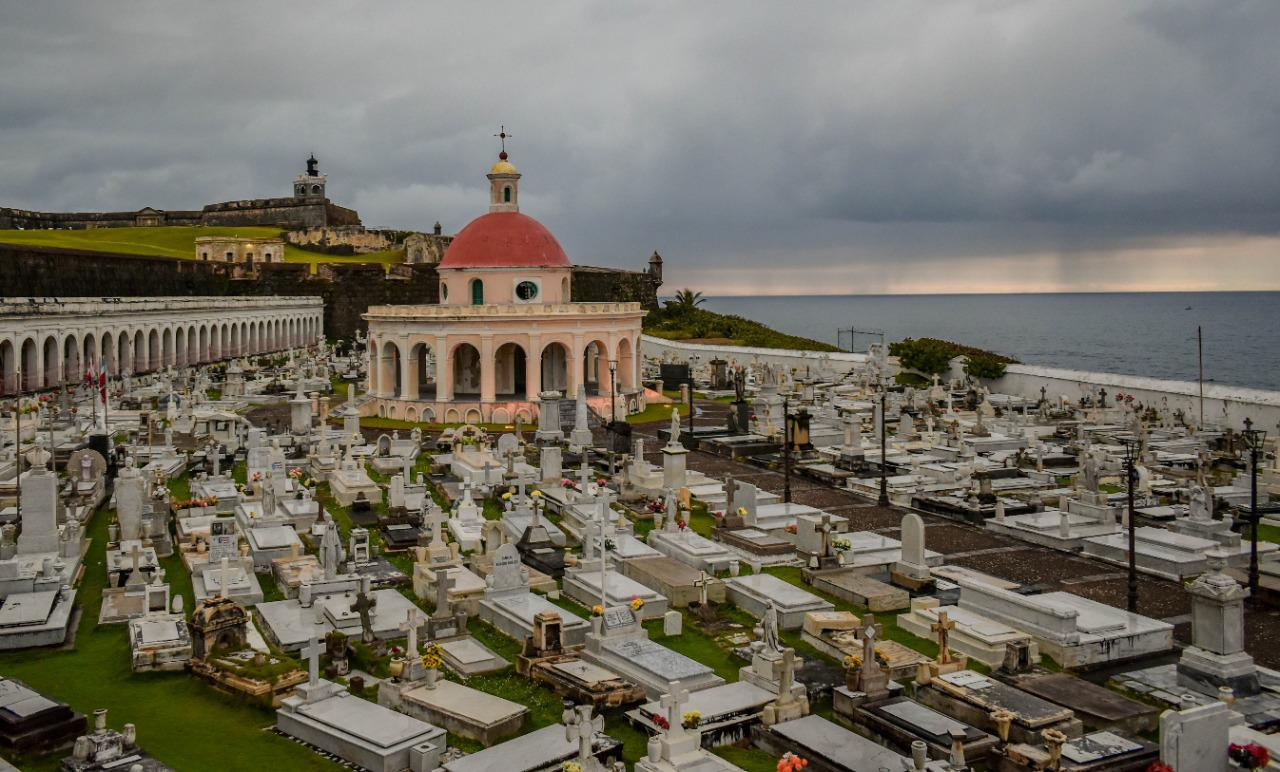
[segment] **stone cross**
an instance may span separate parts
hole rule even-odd
[[[820,527],[821,543],[819,555],[822,557],[829,557],[831,554],[831,548],[830,535],[832,528],[829,515],[824,513],[822,519]]]
[[[956,623],[949,619],[949,614],[945,611],[941,611],[937,613],[937,622],[931,625],[931,631],[937,634],[939,650],[937,660],[939,664],[948,664],[951,660],[951,655],[948,644],[950,630],[954,628]]]
[[[375,638],[372,627],[371,613],[376,607],[376,600],[362,590],[357,593],[355,602],[350,606],[350,610],[359,613],[362,627],[362,640],[367,644],[373,643]]]
[[[580,495],[584,496],[588,496],[590,470],[587,462],[584,460],[581,464],[579,471],[579,477]]]
[[[408,610],[406,621],[400,624],[399,629],[407,633],[407,652],[410,657],[417,657],[419,653],[417,635],[418,637],[418,630],[421,624],[421,613],[416,606]]]
[[[670,684],[670,692],[661,696],[660,701],[661,707],[666,710],[669,727],[666,731],[669,733],[675,731],[677,727],[682,727],[683,723],[680,713],[681,708],[689,698],[689,692],[682,688],[679,680]]]
[[[578,761],[583,770],[590,768],[590,762],[592,758],[592,745],[595,734],[603,730],[603,716],[592,717],[592,705],[578,705],[575,709],[565,711],[564,719],[566,740],[570,742],[577,741],[579,745]]]
[[[699,579],[693,582],[693,586],[699,589],[699,602],[702,607],[707,607],[709,602],[708,593],[708,588],[713,578],[702,569]]]
[[[788,702],[792,700],[792,688],[794,676],[794,659],[795,661],[794,649],[789,647],[783,650],[782,665],[778,688],[778,698],[779,702]]]
[[[309,645],[302,648],[300,653],[305,657],[309,658],[309,684],[314,687],[319,683],[319,660],[321,655],[327,649],[317,631],[313,631]]]
[[[450,612],[450,604],[448,596],[449,590],[455,586],[456,582],[451,572],[444,568],[440,568],[435,571],[436,577],[435,587],[436,595],[436,604],[433,616],[438,619],[447,617]]]
[[[422,508],[423,518],[429,527],[430,538],[433,545],[440,543],[442,537],[441,528],[441,513],[434,501],[429,492],[424,494]]]

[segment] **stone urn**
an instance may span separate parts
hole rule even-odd
[[[1014,718],[1013,712],[1006,709],[999,709],[992,712],[990,715],[991,720],[995,723],[1001,743],[1007,743],[1010,731]]]
[[[647,747],[647,757],[649,762],[653,764],[657,764],[661,761],[662,749],[662,743],[659,735],[654,735],[648,738]]]
[[[437,668],[431,668],[426,671],[425,676],[425,688],[432,689],[436,688],[439,672]]]
[[[392,677],[398,680],[400,679],[404,671],[405,665],[405,659],[402,657],[393,657],[390,662],[389,667],[389,672]]]

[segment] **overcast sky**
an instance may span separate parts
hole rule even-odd
[[[319,156],[332,200],[357,209],[368,226],[458,230],[487,206],[485,173],[496,155],[498,125],[508,126],[511,158],[522,171],[522,210],[548,224],[576,263],[641,268],[655,248],[666,258],[667,290],[687,285],[714,294],[772,294],[1173,289],[1280,289],[1280,1],[1156,0],[793,2],[216,2],[0,2],[0,205],[52,210],[191,208],[226,199],[288,195],[308,153]]]

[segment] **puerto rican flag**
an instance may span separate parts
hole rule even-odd
[[[97,368],[97,383],[100,397],[105,410],[107,399],[107,367],[104,356]]]

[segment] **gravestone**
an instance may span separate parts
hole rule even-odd
[[[1227,752],[1231,722],[1231,712],[1227,705],[1221,702],[1214,702],[1178,711],[1167,711],[1160,717],[1160,759],[1175,770],[1194,770],[1198,772],[1225,772],[1229,768]]]
[[[893,583],[917,592],[928,589],[933,583],[925,553],[925,524],[918,514],[912,512],[904,515],[901,524],[901,559],[892,566],[890,573]]]

